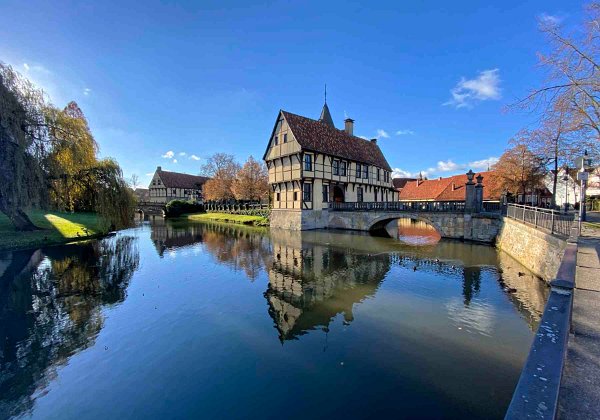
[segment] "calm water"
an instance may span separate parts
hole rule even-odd
[[[394,240],[332,231],[299,233],[211,224],[173,224],[159,220],[99,241],[37,250],[0,254],[0,418],[15,416],[66,419],[93,418],[371,418],[378,416],[437,418],[502,418],[526,357],[548,290],[513,259],[488,246],[443,241],[431,246],[411,247]],[[504,292],[505,285],[517,289],[516,294]]]

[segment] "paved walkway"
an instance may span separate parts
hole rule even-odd
[[[578,242],[578,247],[576,277],[576,288],[574,297],[573,316],[573,332],[569,339],[567,358],[560,389],[558,417],[562,419],[600,419],[600,229],[584,228]],[[600,223],[600,212],[588,212],[588,221]]]

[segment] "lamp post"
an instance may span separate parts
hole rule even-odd
[[[591,165],[591,161],[586,150],[582,157],[577,158],[576,162],[576,166],[579,170],[577,174],[577,179],[581,182],[580,193],[579,223],[579,231],[581,234],[581,222],[586,220],[586,211],[585,207],[586,191],[587,182],[589,174],[584,170]]]
[[[563,178],[563,179],[565,182],[565,200],[564,207],[565,215],[568,211],[568,205],[569,207],[568,198],[568,181],[569,177],[568,172],[569,174],[569,169],[568,165],[565,165],[565,174]]]

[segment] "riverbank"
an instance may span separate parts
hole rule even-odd
[[[34,248],[65,243],[78,240],[94,238],[106,234],[106,230],[102,226],[102,221],[96,213],[73,213],[53,212],[38,210],[32,210],[27,212],[31,220],[40,230],[28,232],[17,232],[4,214],[0,214],[0,251]]]
[[[186,214],[179,217],[178,220],[203,221],[212,221],[228,223],[232,223],[256,226],[269,226],[269,220],[265,217],[253,215],[246,215],[223,213],[197,213],[195,214]]]

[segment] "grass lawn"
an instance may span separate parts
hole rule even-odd
[[[212,221],[250,225],[259,226],[268,226],[269,222],[267,218],[261,216],[241,215],[222,213],[198,213],[196,214],[189,214],[181,216],[181,219],[185,219],[195,221]]]
[[[589,228],[596,229],[600,230],[600,223],[596,222],[583,222],[583,225]]]
[[[86,238],[97,236],[106,232],[102,230],[100,217],[93,213],[71,213],[53,212],[38,210],[27,211],[27,213],[33,223],[42,230],[30,232],[17,232],[5,215],[0,213],[0,250],[8,250],[30,248],[63,243]]]

